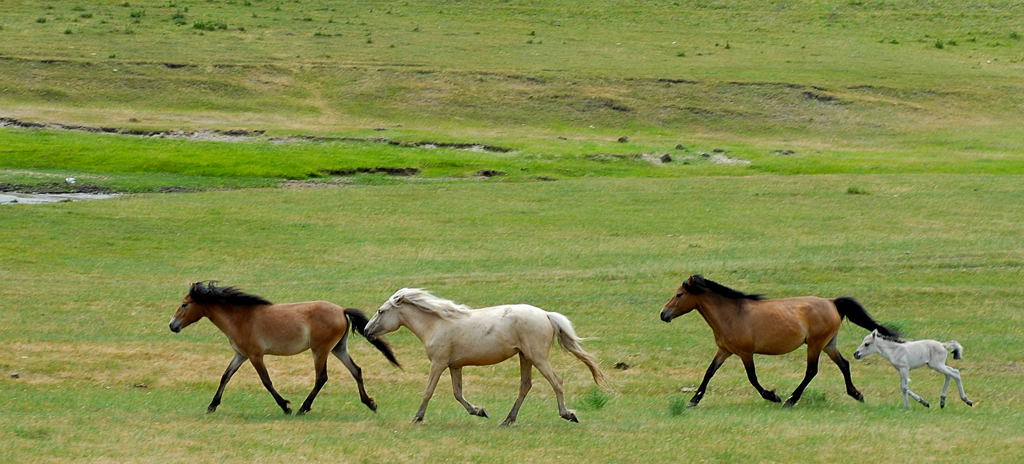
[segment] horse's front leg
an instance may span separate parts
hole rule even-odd
[[[708,367],[702,381],[695,394],[691,399],[688,405],[690,407],[696,407],[702,399],[706,391],[708,385],[711,379],[727,358],[733,354],[721,348],[719,348],[718,351]]]
[[[903,393],[903,405],[904,409],[909,409],[909,405],[908,396],[913,398],[927,408],[931,405],[921,397],[909,389],[909,368],[900,368],[899,370],[901,377],[901,389]]]
[[[440,377],[443,372],[448,366],[444,363],[432,361],[429,379],[421,404],[412,422],[417,423],[422,422],[424,417],[427,406],[433,394]]]
[[[469,414],[482,417],[489,417],[484,408],[474,406],[464,398],[462,390],[462,382],[461,367],[450,367],[449,372],[452,380],[453,392],[455,397],[460,404],[462,404]]]
[[[213,413],[217,408],[221,402],[222,395],[227,384],[240,367],[248,358],[240,353],[236,353],[223,374],[217,391],[214,397],[208,407],[207,413]]]
[[[777,403],[782,401],[773,390],[765,390],[759,383],[757,377],[752,353],[745,353],[740,355],[744,365],[747,375],[749,381],[763,398],[769,401]]]
[[[273,386],[267,370],[263,361],[263,355],[258,355],[251,358],[251,362],[258,374],[263,384],[275,400],[278,405],[282,409],[285,414],[291,414],[292,410],[289,406],[290,402],[279,395]]]

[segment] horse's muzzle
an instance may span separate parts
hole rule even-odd
[[[672,321],[673,317],[672,319],[671,313],[669,310],[665,309],[660,314],[660,316],[661,320],[667,323]]]
[[[854,359],[859,360],[863,357],[862,356],[859,351],[855,351],[853,354]]]
[[[172,332],[177,333],[179,333],[182,329],[180,321],[176,320],[172,320],[169,324],[169,328]]]

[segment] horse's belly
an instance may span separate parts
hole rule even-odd
[[[518,353],[517,349],[511,347],[507,348],[499,348],[495,347],[491,349],[466,351],[461,353],[455,353],[449,363],[449,367],[458,367],[478,365],[492,365],[504,361]]]

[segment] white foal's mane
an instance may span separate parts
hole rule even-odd
[[[389,300],[392,306],[397,307],[403,303],[407,303],[423,311],[430,313],[435,314],[443,319],[449,320],[467,317],[472,308],[454,302],[446,299],[435,296],[425,290],[417,288],[404,288],[395,292]]]

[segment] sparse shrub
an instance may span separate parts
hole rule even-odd
[[[938,49],[943,49],[945,48],[944,43],[941,39],[937,39],[934,44],[934,47]]]
[[[36,23],[43,24],[47,22],[47,18],[45,17],[40,17],[36,19]]]
[[[1013,40],[1020,40],[1021,38],[1020,34],[1018,33],[1019,32],[1013,31],[1009,33],[1009,38]]]
[[[947,40],[946,43],[946,45],[954,46],[958,45],[957,41],[955,40]]]
[[[205,31],[227,30],[227,25],[223,22],[215,20],[208,20],[206,21],[198,21],[193,24],[193,29],[197,29]]]
[[[66,28],[64,32],[65,35],[69,35],[73,33],[73,32],[70,28]]]
[[[145,14],[145,10],[133,10],[129,13],[129,17],[138,19],[143,17]]]
[[[685,51],[678,51],[676,54],[677,57],[685,57],[686,55]]]
[[[686,411],[687,407],[687,400],[680,396],[672,396],[669,401],[669,414],[674,417],[682,415]]]
[[[584,407],[591,410],[598,410],[603,408],[607,404],[610,399],[608,395],[597,388],[593,387],[582,397],[581,401],[583,406]]]
[[[73,11],[85,11],[85,7],[80,5],[77,5],[73,7],[70,9]]]
[[[171,18],[173,23],[179,26],[187,24],[187,20],[182,10],[178,10]]]
[[[81,18],[88,19],[93,17],[93,14],[91,13],[81,13],[79,17]]]
[[[858,186],[849,186],[846,192],[847,194],[856,195],[868,195],[869,193],[867,190],[862,188]]]

